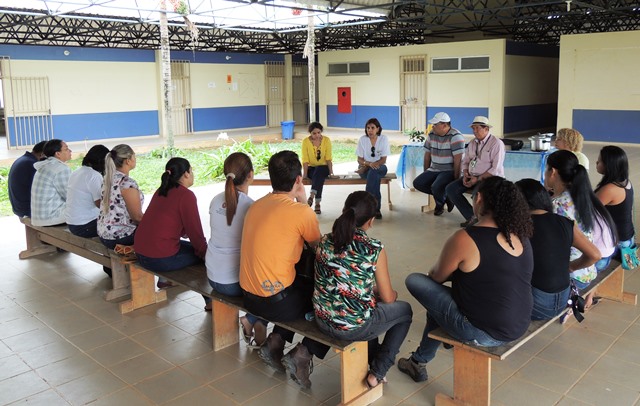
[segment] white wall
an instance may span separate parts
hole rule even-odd
[[[640,109],[640,31],[618,32],[562,36],[560,43],[560,59],[558,113],[558,128],[573,126],[573,109],[611,110],[626,111]]]

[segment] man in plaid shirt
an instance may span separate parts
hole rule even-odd
[[[40,226],[49,226],[65,223],[65,217],[64,212],[69,178],[71,173],[70,169],[65,163],[71,159],[71,151],[65,142],[59,139],[52,139],[46,143],[43,150],[46,160],[35,163],[34,167],[36,171],[33,182],[31,194],[31,220],[33,225]]]

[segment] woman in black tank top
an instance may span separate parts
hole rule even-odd
[[[524,334],[529,325],[532,307],[531,280],[533,268],[533,255],[529,240],[533,230],[528,208],[524,198],[513,183],[499,177],[492,177],[481,181],[473,195],[473,212],[479,220],[476,225],[456,232],[447,241],[438,261],[428,274],[415,273],[408,276],[406,282],[408,290],[427,310],[427,322],[420,345],[409,358],[399,359],[398,368],[416,381],[427,380],[426,363],[433,359],[440,342],[428,337],[429,332],[440,327],[457,340],[481,346],[497,346],[515,340]],[[441,284],[448,280],[452,281],[451,289]]]
[[[635,232],[633,222],[634,191],[629,179],[629,174],[628,159],[625,151],[618,147],[610,145],[602,148],[596,163],[596,170],[603,176],[596,188],[595,193],[599,200],[603,203],[610,214],[614,222],[618,232],[618,246],[613,256],[619,256],[620,251],[620,247],[627,247],[633,245]]]
[[[534,233],[530,240],[534,257],[534,266],[531,284],[534,304],[531,316],[533,320],[551,319],[566,309],[570,293],[570,271],[584,268],[593,264],[600,259],[600,251],[594,244],[590,242],[573,221],[566,217],[554,213],[551,199],[548,190],[536,179],[523,179],[515,183],[526,199],[531,212],[534,229]],[[583,254],[574,260],[570,260],[572,245]]]

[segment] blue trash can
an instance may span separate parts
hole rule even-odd
[[[285,140],[289,140],[293,139],[295,121],[283,121],[281,122],[282,134],[282,139]]]

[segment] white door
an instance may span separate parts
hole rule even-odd
[[[403,56],[400,58],[401,86],[401,93],[400,98],[402,130],[410,130],[414,128],[425,131],[426,127],[426,120],[427,86],[426,55],[420,55],[416,56]]]
[[[174,135],[183,135],[193,133],[193,122],[191,96],[190,75],[190,65],[189,61],[171,61],[172,102],[171,107],[172,129]]]
[[[272,62],[266,61],[265,66],[266,99],[267,105],[267,127],[280,127],[282,121],[284,121],[285,113],[285,91],[284,87],[285,83],[285,75],[284,62]]]

